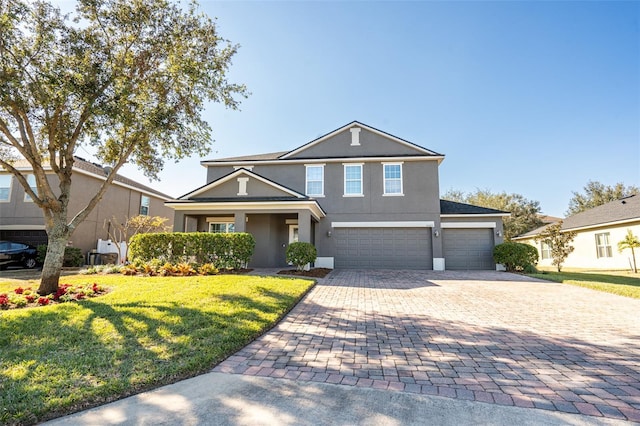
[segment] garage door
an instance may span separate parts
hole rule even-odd
[[[334,235],[337,247],[335,261],[335,268],[358,269],[372,269],[376,268],[399,269],[432,269],[431,236],[430,228],[335,228]]]
[[[445,268],[448,270],[494,270],[495,266],[492,255],[494,244],[493,233],[493,229],[443,229],[443,249],[445,260]]]

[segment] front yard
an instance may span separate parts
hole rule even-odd
[[[312,280],[232,275],[184,277],[128,277],[116,275],[62,277],[61,284],[90,284],[96,282],[110,289],[108,294],[96,298],[35,308],[0,311],[0,424],[30,424],[107,402],[148,389],[206,372],[270,327],[287,312],[312,285]],[[18,286],[16,282],[0,280],[0,293],[10,293]],[[20,286],[37,288],[37,282],[28,283],[21,281]]]
[[[640,274],[633,274],[625,272],[567,272],[563,271],[559,273],[554,271],[547,271],[528,275],[537,278],[552,281],[570,284],[629,297],[640,299]]]

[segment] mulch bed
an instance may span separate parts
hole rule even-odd
[[[323,268],[313,268],[308,271],[290,270],[282,270],[277,273],[283,275],[289,275],[309,277],[319,278],[323,278],[330,273],[333,269]]]

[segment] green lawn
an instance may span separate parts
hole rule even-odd
[[[248,343],[281,318],[314,283],[308,280],[273,277],[226,275],[200,277],[128,277],[116,275],[62,277],[61,283],[77,284],[97,282],[110,288],[110,294],[86,300],[36,308],[0,311],[0,424],[29,424],[114,400],[122,397],[208,371],[219,362]],[[13,291],[17,281],[0,280],[0,293]],[[37,283],[24,282],[20,285],[37,287]]]
[[[640,298],[640,274],[636,274],[617,272],[554,272],[549,271],[544,273],[528,274],[529,276],[546,280],[570,284],[634,298]]]

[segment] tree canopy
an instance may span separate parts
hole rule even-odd
[[[573,215],[609,202],[635,194],[640,194],[640,189],[635,186],[626,186],[620,182],[612,186],[605,185],[598,181],[589,181],[584,187],[582,193],[578,192],[573,192],[573,196],[570,200],[567,212],[567,216]]]
[[[75,13],[65,16],[47,1],[0,0],[0,166],[12,173],[44,215],[49,242],[40,290],[46,292],[56,291],[64,247],[75,229],[89,214],[99,201],[121,167],[127,162],[134,164],[150,177],[156,177],[167,159],[179,159],[192,154],[205,155],[210,150],[211,129],[201,116],[207,100],[235,109],[239,106],[236,97],[247,96],[245,86],[228,82],[227,73],[237,46],[219,37],[214,20],[198,12],[196,3],[190,3],[186,10],[168,0],[78,0]],[[82,147],[92,147],[98,160],[111,167],[111,171],[85,208],[77,212],[68,212],[68,206],[75,152]],[[13,166],[18,159],[26,159],[36,180],[37,192],[31,189],[24,171]],[[54,174],[57,179],[49,179],[46,174]]]
[[[542,226],[543,223],[538,216],[541,210],[539,202],[530,200],[519,194],[509,194],[505,192],[498,193],[494,193],[487,189],[478,189],[472,193],[467,193],[457,190],[449,190],[441,197],[444,199],[489,208],[510,212],[511,216],[504,219],[504,235],[507,240]]]

